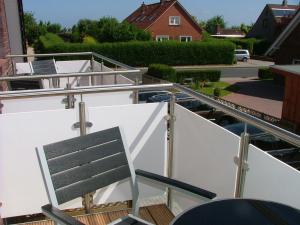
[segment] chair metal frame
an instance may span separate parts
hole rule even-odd
[[[139,207],[138,200],[139,196],[138,179],[142,178],[163,184],[167,187],[174,188],[179,191],[189,194],[195,195],[202,198],[212,199],[216,197],[216,194],[188,184],[169,178],[141,170],[135,170],[133,164],[123,130],[118,126],[120,132],[122,143],[124,148],[131,176],[130,178],[130,182],[132,190],[132,205],[133,205],[131,218],[137,218],[139,213]],[[52,180],[43,146],[38,148],[36,148],[37,155],[46,188],[50,204],[42,206],[42,212],[48,217],[54,220],[57,224],[64,225],[83,225],[82,223],[72,217],[65,214],[57,208],[59,204],[57,198]],[[124,218],[120,220],[118,220],[119,222],[124,221]],[[110,224],[117,224],[117,222],[115,221]],[[150,224],[150,223],[143,221],[146,224]]]

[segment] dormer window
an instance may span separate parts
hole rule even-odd
[[[180,16],[170,16],[169,19],[169,25],[176,26],[180,25]]]

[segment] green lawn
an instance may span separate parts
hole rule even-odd
[[[237,91],[238,89],[238,87],[237,87],[225,82],[220,81],[218,82],[210,82],[206,84],[203,88],[199,87],[196,86],[198,85],[193,84],[192,83],[191,88],[195,90],[205,94],[208,95],[213,95],[214,91],[215,88],[219,88],[221,89],[221,93],[220,97],[223,97],[230,94],[234,91]]]

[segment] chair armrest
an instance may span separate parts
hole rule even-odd
[[[169,178],[156,174],[141,170],[137,169],[139,170],[136,170],[136,175],[141,177],[149,179],[163,184],[172,188],[178,189],[178,191],[185,191],[185,192],[194,194],[205,198],[212,199],[216,197],[217,196],[215,193],[199,188],[183,182],[173,179]]]
[[[84,224],[74,218],[70,216],[65,214],[65,213],[54,207],[50,204],[46,205],[41,207],[42,209],[43,214],[50,218],[51,219],[56,222],[60,225],[84,225]]]

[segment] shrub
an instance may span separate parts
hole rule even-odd
[[[132,66],[148,66],[152,64],[181,65],[194,65],[217,64],[232,64],[234,60],[234,45],[229,42],[195,42],[183,43],[174,41],[162,42],[156,42],[152,41],[142,42],[138,41],[130,42],[106,43],[96,44],[68,43],[52,43],[47,39],[41,37],[39,43],[40,43],[35,50],[39,53],[73,52],[92,51]]]
[[[221,93],[221,89],[217,87],[218,88],[214,88],[214,92],[213,93],[215,97],[220,97]]]
[[[168,80],[174,82],[175,82],[176,78],[176,73],[175,69],[167,65],[161,64],[151,64],[148,69],[148,71],[147,73],[152,76],[156,77],[160,79]]]
[[[275,84],[279,85],[284,87],[285,83],[285,79],[283,75],[277,74],[271,71],[271,69],[267,68],[260,68],[258,74],[259,79],[262,80],[273,80]]]
[[[184,79],[187,78],[193,78],[194,82],[202,82],[206,81],[211,82],[216,82],[220,80],[221,75],[221,71],[215,70],[189,70],[185,71],[178,71],[176,77],[176,82],[179,83],[183,83]]]
[[[274,79],[274,75],[276,75],[268,68],[260,68],[258,72],[258,76],[260,80],[273,79]]]
[[[83,39],[83,43],[88,44],[97,44],[98,43],[96,39],[92,37],[87,35],[87,37],[86,35]]]

